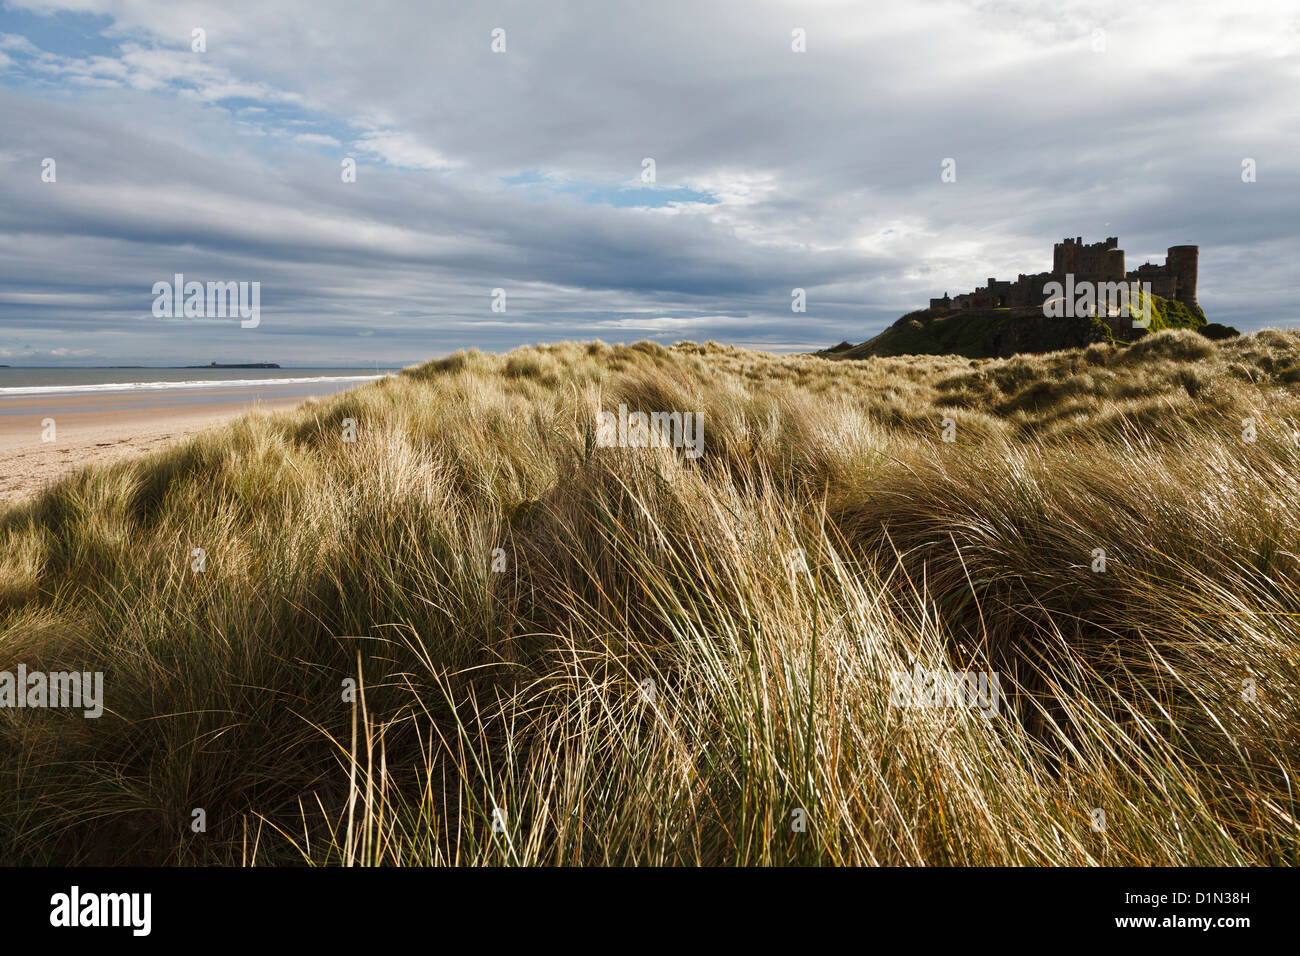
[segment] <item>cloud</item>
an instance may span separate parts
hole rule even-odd
[[[374,157],[392,166],[418,170],[442,170],[449,169],[459,164],[449,159],[439,151],[419,141],[417,137],[409,133],[374,130],[361,135],[354,144],[361,153]]]
[[[325,146],[333,148],[339,148],[340,144],[338,140],[331,136],[322,134],[308,133],[294,135],[294,141],[300,143],[307,145],[320,146]]]
[[[629,7],[503,2],[488,15],[459,3],[375,10],[341,2],[230,3],[201,13],[170,2],[10,2],[0,12],[0,124],[6,131],[0,193],[0,336],[48,350],[73,343],[122,362],[197,360],[229,348],[284,363],[414,360],[467,345],[496,349],[545,338],[714,338],[783,348],[863,340],[932,296],[1048,268],[1054,240],[1118,235],[1132,265],[1189,240],[1201,246],[1201,301],[1213,319],[1248,328],[1294,321],[1295,224],[1300,218],[1300,132],[1290,123],[1300,32],[1286,3],[1261,3],[1246,14],[1207,3],[938,2],[898,5],[667,2]],[[178,271],[201,281],[261,281],[263,320],[256,331],[159,324],[149,318],[150,286]],[[40,159],[57,158],[58,182],[40,182]],[[357,182],[341,180],[339,157],[358,158]],[[207,29],[208,52],[189,51],[193,26]],[[1240,181],[1241,158],[1258,160],[1258,182]],[[508,313],[491,312],[491,289],[508,290]],[[790,50],[792,27],[807,29],[808,53]],[[789,311],[794,287],[807,290],[808,313]],[[507,53],[491,52],[490,30],[507,29]],[[943,158],[956,158],[957,182],[939,181]],[[655,159],[656,183],[640,181],[644,158]]]

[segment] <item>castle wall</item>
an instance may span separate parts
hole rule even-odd
[[[1067,275],[1073,275],[1075,283],[1139,281],[1150,284],[1151,292],[1163,298],[1174,299],[1195,307],[1199,249],[1194,244],[1169,247],[1166,265],[1147,263],[1131,271],[1125,270],[1125,252],[1118,247],[1118,237],[1109,237],[1103,242],[1084,245],[1081,236],[1054,244],[1052,271],[1030,275],[1022,274],[1013,282],[990,277],[986,285],[951,298],[931,299],[931,308],[972,309],[1032,307],[1041,305],[1045,300],[1043,289],[1048,282],[1059,282],[1064,288]]]
[[[1165,299],[1178,299],[1180,293],[1177,277],[1171,273],[1167,266],[1147,263],[1128,273],[1127,278],[1131,281],[1137,281],[1148,284],[1152,293]]]

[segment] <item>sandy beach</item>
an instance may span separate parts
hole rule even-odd
[[[11,503],[88,464],[105,462],[163,448],[202,430],[255,409],[276,410],[292,408],[311,396],[300,393],[284,395],[263,387],[208,389],[199,394],[182,391],[142,394],[49,395],[5,398],[0,404],[0,503]],[[44,419],[54,418],[56,441],[42,441]]]

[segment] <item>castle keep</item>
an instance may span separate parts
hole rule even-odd
[[[1019,275],[1015,281],[1000,281],[990,276],[987,285],[957,296],[930,299],[930,309],[955,310],[1001,308],[1038,308],[1046,301],[1045,285],[1055,282],[1065,286],[1070,275],[1074,284],[1085,282],[1099,283],[1126,282],[1149,283],[1150,292],[1165,299],[1175,300],[1195,309],[1199,306],[1196,300],[1198,262],[1198,245],[1183,245],[1168,247],[1166,264],[1158,265],[1148,262],[1131,271],[1125,271],[1125,252],[1118,248],[1118,237],[1110,237],[1103,241],[1084,246],[1082,237],[1068,238],[1054,245],[1053,266],[1050,272]]]

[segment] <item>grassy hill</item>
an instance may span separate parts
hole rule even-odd
[[[158,454],[81,472],[0,515],[0,669],[104,671],[106,711],[97,721],[65,710],[0,708],[0,852],[7,863],[1091,864],[1294,864],[1300,861],[1293,782],[1300,777],[1300,333],[1265,332],[1218,344],[1185,330],[1136,342],[984,362],[952,357],[831,361],[705,345],[556,344],[499,355],[462,352],[287,414],[253,415]],[[670,448],[601,448],[594,438],[597,412],[619,406],[702,413],[706,452],[696,460]],[[917,668],[998,673],[1005,699],[992,719],[970,708],[902,706],[890,696],[893,676]],[[344,418],[356,420],[356,442],[342,440]],[[206,570],[193,571],[193,548],[206,550]]]
[[[1095,317],[1045,317],[1041,308],[1010,308],[952,311],[936,309],[920,310],[903,316],[882,333],[852,348],[828,350],[819,354],[835,358],[889,357],[903,355],[949,354],[972,358],[988,358],[1020,353],[1043,353],[1063,349],[1085,347],[1093,343],[1117,341],[1107,323]],[[1135,339],[1145,334],[1176,328],[1197,330],[1207,325],[1203,313],[1179,302],[1143,294],[1151,309],[1149,332],[1126,330],[1121,339]]]

